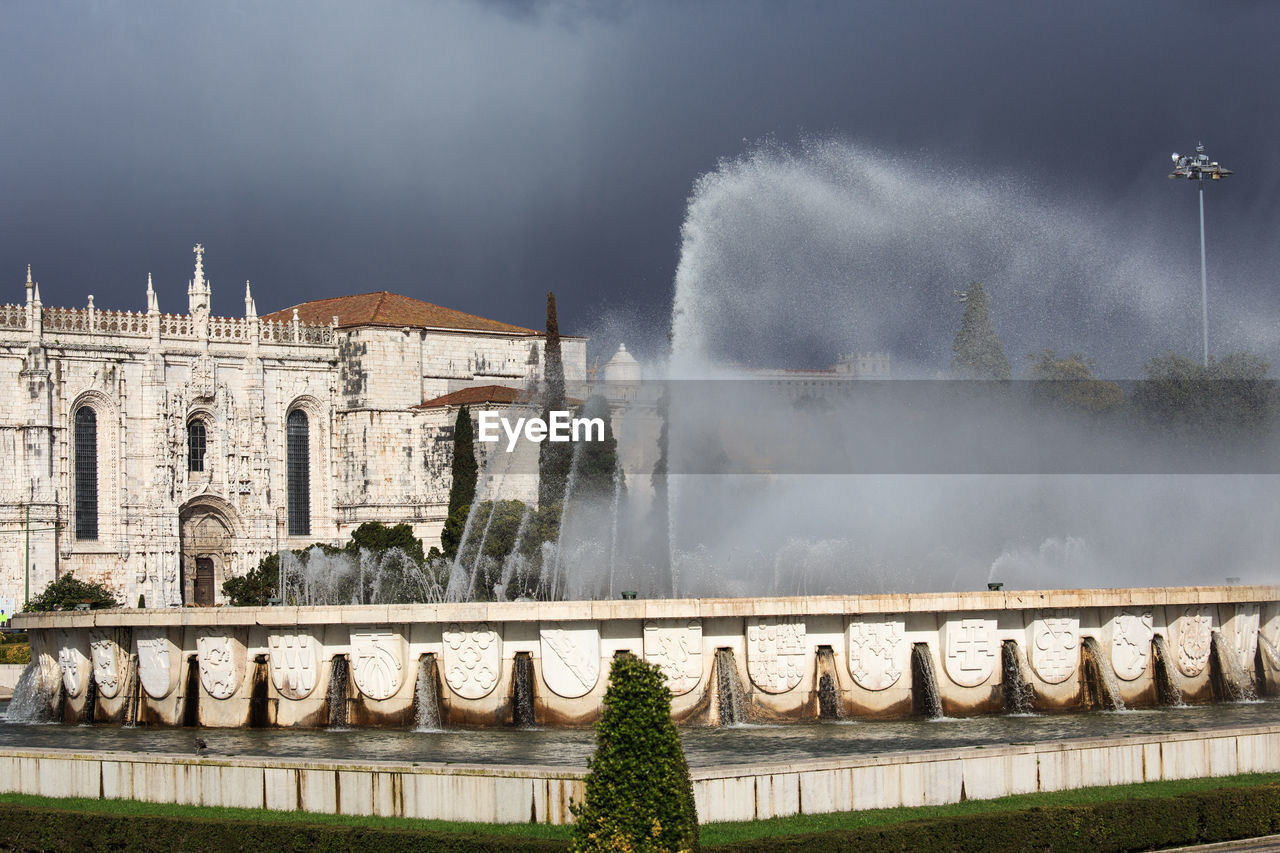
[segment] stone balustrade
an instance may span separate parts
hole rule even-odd
[[[161,339],[198,340],[198,329],[191,315],[163,314],[153,316],[143,312],[103,310],[92,308],[47,307],[42,309],[43,328],[46,335],[98,335],[146,339],[151,335],[153,322],[158,323]],[[210,317],[208,321],[208,338],[214,342],[246,342],[251,339],[253,327],[258,326],[260,342],[280,344],[297,343],[315,345],[333,345],[336,330],[330,325],[267,321],[254,318]],[[0,331],[28,331],[27,308],[21,305],[0,305]]]

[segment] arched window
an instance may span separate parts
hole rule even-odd
[[[97,422],[95,410],[89,406],[81,406],[74,414],[75,490],[75,534],[77,540],[96,540],[98,536],[98,491]]]
[[[191,421],[188,425],[188,472],[203,472],[205,468],[206,442],[206,426],[202,420],[197,419]]]
[[[290,536],[310,535],[310,498],[309,475],[310,456],[309,443],[309,425],[306,413],[298,409],[289,412],[287,420],[287,486],[288,508],[288,532]]]

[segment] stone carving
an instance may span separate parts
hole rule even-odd
[[[221,632],[221,629],[202,629],[197,636],[197,656],[201,683],[206,694],[217,699],[226,699],[235,694],[244,681],[246,652],[243,646],[234,638]]]
[[[903,618],[866,615],[852,617],[848,626],[848,663],[851,676],[860,687],[874,691],[884,690],[895,684],[909,665],[911,649],[905,638],[905,622]]]
[[[405,652],[404,641],[400,634],[391,631],[370,629],[351,633],[351,671],[357,687],[365,697],[375,700],[384,700],[396,695],[404,680],[404,664]]]
[[[796,687],[802,679],[806,668],[807,649],[804,622],[795,617],[764,616],[747,618],[747,668],[751,681],[759,688],[768,693],[783,693]]]
[[[86,687],[88,674],[88,662],[77,644],[78,637],[75,631],[60,630],[55,633],[58,644],[58,663],[67,696],[73,698],[79,697]]]
[[[89,633],[91,657],[94,678],[100,697],[113,698],[119,694],[123,680],[120,662],[120,648],[111,633],[103,629],[91,629]]]
[[[996,619],[971,617],[946,621],[942,630],[945,650],[944,663],[948,677],[959,686],[968,687],[978,686],[988,680],[995,668],[999,653],[996,637]]]
[[[306,698],[317,685],[319,674],[320,646],[318,640],[310,634],[269,634],[267,640],[269,655],[269,669],[274,687],[281,696],[296,700]]]
[[[474,699],[482,698],[490,693],[498,682],[501,669],[501,637],[488,623],[450,623],[442,633],[443,644],[442,652],[446,682],[452,691],[463,698]]]
[[[683,695],[699,685],[702,675],[702,625],[700,620],[648,621],[644,622],[643,647],[646,661],[659,666],[667,680],[667,684],[673,695]]]
[[[598,622],[548,622],[540,628],[542,678],[551,691],[564,698],[576,698],[587,694],[597,683],[600,672],[600,635]]]
[[[153,633],[144,628],[139,628],[137,641],[139,677],[145,691],[152,699],[161,699],[169,695],[177,684],[177,671],[181,658],[180,652],[173,644],[163,630],[158,630]]]
[[[1229,650],[1235,655],[1241,670],[1247,673],[1253,671],[1257,649],[1260,626],[1259,604],[1254,603],[1241,603],[1234,606],[1226,605],[1222,607],[1223,614],[1232,613],[1223,625],[1223,640],[1227,642]]]
[[[1185,607],[1175,622],[1176,653],[1175,660],[1178,670],[1185,676],[1192,677],[1200,675],[1208,664],[1212,639],[1212,615],[1209,607],[1202,605]]]
[[[1077,669],[1079,658],[1079,618],[1060,610],[1038,610],[1029,628],[1027,645],[1031,665],[1038,678],[1048,684],[1062,683],[1071,677]]]
[[[1136,679],[1146,672],[1150,660],[1152,639],[1154,635],[1152,612],[1148,609],[1141,611],[1121,609],[1111,621],[1109,628],[1112,665],[1117,676],[1123,680],[1130,681]]]

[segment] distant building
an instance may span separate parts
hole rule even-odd
[[[63,572],[107,584],[130,606],[143,594],[149,606],[220,603],[222,582],[253,567],[265,554],[318,541],[341,542],[364,521],[409,522],[429,546],[437,541],[447,510],[453,417],[460,399],[500,402],[531,391],[542,376],[543,333],[457,311],[398,294],[378,292],[311,301],[259,317],[247,282],[244,317],[212,317],[202,248],[197,246],[186,314],[163,314],[149,279],[146,313],[99,310],[90,295],[85,308],[46,308],[28,269],[25,305],[0,305],[0,386],[8,403],[0,413],[0,597],[23,602],[27,575],[32,596]],[[585,379],[585,338],[568,336],[562,338],[566,377],[571,382]]]

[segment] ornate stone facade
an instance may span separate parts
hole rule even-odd
[[[64,572],[107,584],[131,607],[144,595],[148,607],[222,602],[222,584],[275,550],[325,541],[340,544],[364,521],[409,522],[428,547],[436,542],[446,514],[455,407],[429,402],[474,384],[528,388],[541,377],[542,334],[386,292],[312,301],[260,317],[247,283],[244,317],[215,317],[210,314],[211,289],[199,246],[185,314],[162,314],[159,295],[148,279],[146,312],[99,310],[90,295],[87,308],[46,308],[28,270],[25,304],[0,305],[0,383],[10,404],[0,409],[0,531],[0,595],[22,603],[27,573],[32,596]],[[291,416],[299,419],[307,440],[299,458],[307,468],[307,483],[291,500],[288,455]],[[567,379],[585,379],[585,339],[566,336],[562,344]],[[83,409],[89,425],[78,428],[76,418]],[[92,473],[92,495],[83,478]]]

